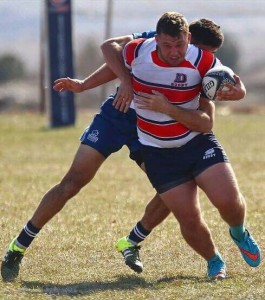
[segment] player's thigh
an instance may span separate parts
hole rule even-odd
[[[173,188],[161,194],[160,195],[161,199],[163,200],[165,204],[173,213],[180,223],[193,219],[197,220],[200,213],[200,209],[197,192],[197,187],[195,181],[188,181]]]
[[[232,202],[237,202],[240,198],[240,194],[238,184],[234,172],[230,163],[219,163],[212,166],[203,171],[201,174],[196,177],[196,181],[199,187],[205,192],[207,196],[214,205],[218,207],[220,206],[232,204]]]
[[[80,144],[73,161],[71,166],[68,172],[65,177],[75,183],[81,186],[85,185],[88,182],[92,179],[98,170],[101,165],[105,160],[105,158],[100,152],[93,148],[87,145]]]

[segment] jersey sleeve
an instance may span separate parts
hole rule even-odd
[[[150,31],[146,31],[141,33],[134,33],[132,34],[134,39],[143,38],[147,39],[149,38],[153,38],[155,36],[156,32],[155,30],[148,30]]]
[[[142,44],[145,40],[144,38],[139,38],[141,39],[136,39],[126,44],[123,50],[123,54],[124,62],[127,68],[131,69],[131,65],[134,59],[137,57],[138,53],[139,50]]]
[[[213,54],[211,52],[199,49],[199,55],[197,60],[195,63],[198,70],[202,78],[208,71],[209,70],[215,66],[216,66],[216,60],[217,60]]]
[[[217,58],[216,57],[213,65],[212,68],[214,67],[221,66],[223,65],[219,59]]]

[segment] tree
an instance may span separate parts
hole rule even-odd
[[[10,54],[6,54],[1,56],[0,57],[0,83],[15,79],[20,79],[24,77],[26,72],[25,73],[25,69],[24,65],[21,60],[14,55]]]

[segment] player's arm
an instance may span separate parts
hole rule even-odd
[[[235,86],[228,84],[226,86],[227,89],[225,91],[219,90],[221,91],[217,91],[216,98],[217,100],[222,101],[235,101],[243,99],[246,95],[246,89],[244,84],[241,80],[239,76],[235,75],[234,74],[234,78],[236,82]]]
[[[60,78],[54,81],[54,85],[53,87],[55,91],[61,92],[66,91],[70,91],[75,93],[79,93],[96,87],[113,80],[117,78],[117,77],[112,71],[106,64],[103,64],[103,65],[90,75],[84,79],[82,80],[70,78],[68,77],[64,78]]]
[[[136,104],[138,108],[151,110],[162,113],[166,114],[179,122],[184,125],[191,130],[201,132],[209,132],[213,129],[215,110],[215,106],[213,102],[205,98],[201,97],[199,110],[194,110],[182,108],[171,104],[163,94],[159,92],[154,90],[153,94],[143,93],[139,93],[135,99]]]
[[[117,78],[116,74],[110,69],[106,63],[105,63],[83,80],[70,78],[71,77],[60,78],[54,81],[54,87],[53,85],[54,90],[59,92],[70,91],[75,93],[79,93],[99,86],[113,80]],[[144,37],[153,37],[156,31],[147,31],[142,33],[135,33],[131,35],[117,37],[106,41],[106,48],[109,43],[115,42],[123,48],[128,42],[135,38]]]
[[[123,52],[124,44],[118,42],[117,39],[108,39],[101,45],[101,49],[104,56],[105,60],[108,65],[117,76],[121,82],[118,92],[115,98],[114,104],[115,108],[125,112],[127,111],[133,98],[133,93],[131,77],[130,70],[125,66],[123,56]]]
[[[124,37],[112,38],[105,41],[103,43],[101,46],[101,49],[105,59],[106,63],[122,82],[127,82],[127,81],[131,82],[131,78],[130,71],[125,67],[123,58],[122,54],[124,46],[134,38],[131,36],[126,36]]]
[[[78,93],[91,89],[106,83],[113,80],[117,78],[116,74],[112,71],[106,63],[105,63],[94,72],[84,79],[83,80],[75,79],[67,77],[65,78],[60,78],[54,81],[54,87],[53,85],[54,90],[61,92],[65,91],[69,91],[73,92]],[[104,46],[108,47],[108,43],[114,43],[120,47],[123,48],[127,42],[131,41],[134,37],[134,35],[123,36],[114,38],[106,41]]]

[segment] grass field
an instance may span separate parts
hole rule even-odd
[[[230,239],[227,226],[220,218],[217,212],[201,193],[201,203],[203,214],[212,232],[215,242],[227,263],[228,277],[225,281],[209,282],[206,277],[206,265],[203,259],[190,250],[182,238],[176,220],[171,216],[154,231],[143,244],[141,255],[145,269],[139,276],[124,265],[121,255],[115,251],[114,247],[116,239],[126,234],[142,215],[145,205],[154,193],[145,175],[128,158],[127,148],[119,152],[113,155],[102,167],[93,181],[68,203],[61,213],[45,226],[28,251],[23,261],[19,282],[6,284],[0,281],[0,299],[124,299],[138,300],[147,299],[153,300],[176,299],[243,299],[265,299],[265,270],[264,261],[257,269],[252,269],[244,263],[238,250]],[[31,216],[44,192],[58,182],[67,170],[79,144],[78,138],[92,117],[92,113],[79,113],[77,125],[73,128],[50,130],[45,129],[46,120],[42,117],[34,114],[18,114],[0,115],[0,159],[1,163],[0,182],[1,231],[0,240],[0,250],[3,255],[12,238],[17,234]],[[265,199],[265,154],[264,115],[254,114],[237,114],[239,115],[217,116],[214,131],[226,150],[233,164],[240,186],[248,205],[247,226],[259,243],[264,254],[265,250]]]

